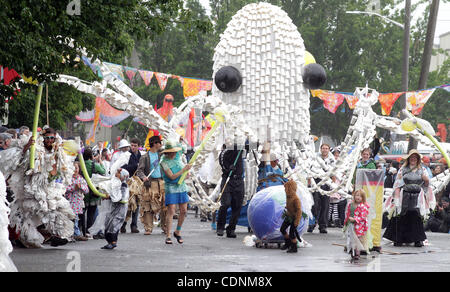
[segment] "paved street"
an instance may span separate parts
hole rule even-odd
[[[393,247],[389,241],[383,241],[383,249],[387,252],[397,252],[406,254],[380,254],[370,255],[355,263],[350,262],[350,256],[343,252],[343,247],[333,244],[345,244],[340,229],[329,227],[329,234],[319,234],[317,230],[312,234],[304,234],[305,240],[312,244],[312,247],[301,248],[297,254],[288,254],[276,248],[260,248],[244,246],[243,239],[248,234],[246,227],[238,227],[236,239],[217,237],[210,227],[210,222],[201,222],[190,210],[182,232],[185,243],[180,246],[173,237],[174,244],[170,246],[164,243],[165,237],[159,228],[155,228],[154,233],[149,236],[143,235],[143,229],[140,224],[141,233],[137,234],[128,233],[119,235],[118,247],[113,250],[103,250],[99,248],[107,243],[103,240],[90,240],[86,242],[78,242],[55,248],[46,245],[43,249],[14,249],[10,256],[20,272],[40,271],[80,271],[84,272],[117,271],[186,272],[273,272],[292,271],[296,272],[309,271],[383,271],[450,271],[450,234],[427,233],[429,245],[423,248],[408,247]]]

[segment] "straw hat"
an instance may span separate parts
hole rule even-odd
[[[164,149],[161,153],[164,153],[177,152],[182,150],[182,148],[175,145],[174,144],[173,142],[169,141],[168,140],[165,144],[165,148]]]
[[[421,162],[422,156],[416,149],[413,149],[409,151],[408,155],[403,157],[404,160],[408,160],[413,154],[417,154],[419,158],[419,162],[420,160]]]

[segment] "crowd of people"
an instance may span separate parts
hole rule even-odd
[[[73,175],[68,182],[63,180],[62,167],[55,155],[50,173],[44,177],[60,185],[66,182],[64,198],[69,202],[73,215],[68,218],[74,224],[69,237],[55,228],[49,228],[47,221],[41,218],[33,226],[42,234],[44,241],[56,246],[72,241],[86,241],[92,239],[105,239],[108,243],[101,249],[112,249],[116,247],[119,233],[126,233],[129,220],[131,233],[139,233],[138,224],[139,218],[144,228],[144,236],[152,235],[156,221],[164,234],[166,244],[173,244],[172,237],[181,245],[184,241],[181,234],[183,223],[187,214],[190,192],[185,182],[179,183],[180,176],[192,167],[183,158],[186,148],[181,141],[167,141],[164,146],[160,136],[153,136],[148,140],[149,149],[143,149],[139,138],[121,139],[115,149],[106,149],[102,140],[93,147],[83,147],[83,158],[88,176],[98,175],[108,177],[112,180],[110,193],[103,197],[99,197],[82,174],[80,162],[77,158],[73,165]],[[386,230],[383,236],[398,246],[407,243],[413,243],[420,248],[426,238],[425,231],[448,233],[450,220],[449,195],[449,186],[434,197],[437,203],[427,221],[423,223],[424,209],[434,207],[430,204],[420,205],[433,199],[429,184],[431,178],[443,172],[448,167],[439,156],[427,157],[415,151],[410,152],[402,161],[376,159],[376,150],[367,147],[362,153],[356,169],[382,169],[384,173],[384,187],[394,189],[392,197],[387,200],[383,226]],[[353,256],[357,258],[365,245],[367,211],[370,207],[366,201],[366,195],[362,190],[354,191],[352,201],[338,193],[327,196],[317,192],[312,193],[314,204],[311,211],[314,217],[309,222],[308,232],[312,233],[317,226],[320,233],[327,234],[327,228],[344,228]],[[224,148],[218,158],[222,173],[220,198],[221,206],[216,214],[207,214],[202,211],[202,221],[212,220],[214,224],[217,217],[216,235],[236,238],[235,230],[243,203],[244,193],[244,150]],[[287,183],[276,154],[263,151],[260,159],[257,190]],[[30,128],[23,126],[19,130],[0,127],[0,152],[10,148],[14,140],[28,141],[22,148],[21,157],[26,156],[31,145],[38,143],[31,138]],[[332,148],[327,144],[322,144],[317,155],[327,167],[334,165],[340,154],[340,147]],[[48,154],[57,152],[57,132],[48,127],[42,130],[43,142]],[[27,232],[23,226],[15,229],[11,226],[10,238],[14,245],[30,247],[30,239],[20,235]],[[10,202],[17,199],[7,176],[8,198]],[[91,230],[97,220],[101,226],[92,234]],[[173,219],[178,219],[176,227],[172,234]],[[286,247],[290,252],[295,252],[287,240]],[[332,179],[337,184],[341,178],[336,174]],[[327,192],[331,187],[325,184],[320,187]],[[295,167],[295,161],[289,160],[290,167]],[[125,157],[127,162],[117,166]],[[315,184],[319,183],[321,179],[315,178]],[[232,212],[227,220],[228,209]],[[134,182],[137,187],[131,187]]]

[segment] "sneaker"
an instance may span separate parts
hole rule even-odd
[[[224,234],[224,230],[222,229],[217,229],[217,232],[216,232],[218,236],[223,236]]]
[[[116,244],[108,243],[108,244],[100,248],[103,249],[113,249],[117,246]]]
[[[323,234],[327,234],[328,233],[326,229],[320,229],[319,232]]]
[[[91,237],[94,239],[105,239],[105,237],[103,233],[99,233],[94,235]]]
[[[139,233],[140,232],[137,227],[131,227],[131,233]]]
[[[314,226],[310,225],[307,230],[308,233],[312,233],[314,229]]]
[[[414,243],[414,246],[417,247],[423,247],[424,245],[422,241],[418,241]]]

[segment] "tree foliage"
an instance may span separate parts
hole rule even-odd
[[[71,119],[81,110],[92,105],[92,103],[80,104],[80,94],[73,89],[59,90],[60,86],[50,84],[58,74],[70,72],[76,76],[81,76],[83,66],[79,66],[76,57],[84,48],[90,57],[122,63],[125,56],[129,55],[135,44],[134,39],[152,39],[163,32],[167,26],[176,23],[180,26],[190,30],[207,31],[211,25],[209,21],[194,19],[190,10],[183,8],[183,0],[135,0],[121,1],[117,0],[79,1],[82,13],[71,15],[67,12],[69,1],[54,0],[38,1],[27,0],[13,1],[1,0],[0,45],[0,64],[41,82],[49,83],[51,93],[55,112],[55,128],[63,127],[62,121]],[[22,117],[23,123],[30,120],[28,114],[34,106],[33,102],[36,89],[21,85],[21,93],[17,100],[10,104],[10,113],[26,109]],[[13,89],[0,84],[0,94],[5,97],[9,97]],[[95,79],[95,75],[91,74],[89,81]],[[0,99],[0,110],[4,99]]]

